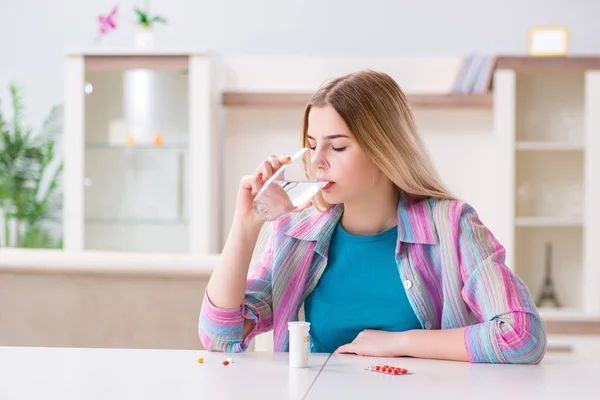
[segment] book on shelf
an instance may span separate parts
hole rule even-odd
[[[493,74],[496,62],[496,57],[491,55],[486,55],[472,54],[466,57],[457,75],[452,89],[452,93],[474,93],[479,94],[488,92],[491,90]]]

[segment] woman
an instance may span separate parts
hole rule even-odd
[[[302,310],[311,325],[311,351],[389,357],[405,356],[488,363],[539,363],[546,352],[546,331],[528,288],[504,263],[505,250],[481,221],[473,208],[455,198],[441,183],[416,129],[406,97],[394,80],[386,74],[370,71],[362,71],[327,82],[313,97],[304,113],[303,145],[314,149],[318,177],[331,182],[309,204],[274,221],[267,246],[249,277],[249,266],[263,222],[253,212],[252,201],[262,184],[289,158],[268,157],[254,173],[241,179],[233,222],[218,268],[213,272],[207,287],[200,315],[199,330],[202,343],[208,350],[234,352],[243,351],[257,334],[274,330],[274,351],[288,351],[287,321],[297,320]]]

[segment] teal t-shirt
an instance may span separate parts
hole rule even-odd
[[[349,234],[339,222],[331,239],[327,265],[315,288],[305,300],[305,318],[310,324],[310,340],[312,352],[334,352],[339,346],[352,342],[363,329],[373,329],[389,331],[402,331],[422,328],[408,300],[395,259],[395,252],[397,240],[397,227],[371,236],[360,236]]]

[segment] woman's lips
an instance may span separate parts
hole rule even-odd
[[[320,190],[326,191],[330,189],[335,183],[333,182],[329,182]]]

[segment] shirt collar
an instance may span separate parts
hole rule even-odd
[[[433,218],[433,199],[415,200],[401,198],[398,204],[398,242],[433,245],[437,243],[437,235]],[[326,255],[332,234],[343,212],[343,205],[338,204],[323,212],[315,211],[301,216],[285,234],[299,240],[316,241],[315,251],[322,255]]]

